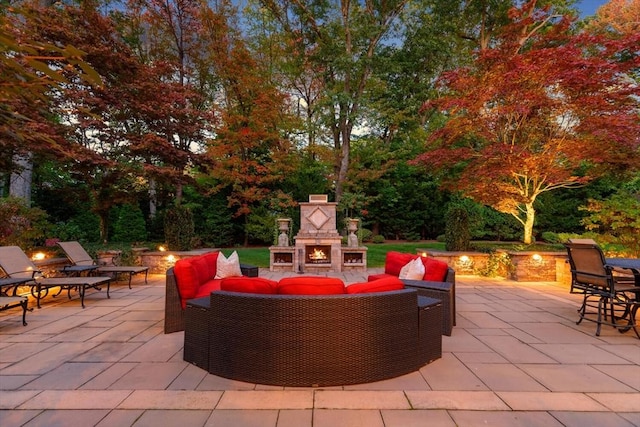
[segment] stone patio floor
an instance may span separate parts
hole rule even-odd
[[[27,313],[28,326],[22,327],[19,308],[0,313],[0,426],[184,426],[328,427],[341,426],[391,427],[434,426],[640,426],[640,340],[631,332],[623,334],[605,326],[599,338],[595,337],[595,323],[575,324],[580,297],[568,294],[568,287],[553,282],[528,283],[471,276],[457,277],[457,324],[451,337],[443,336],[443,357],[413,373],[377,383],[325,388],[287,388],[244,383],[217,377],[182,360],[183,333],[163,334],[165,275],[152,275],[145,286],[143,279],[135,278],[132,291],[122,282],[112,285],[110,300],[104,292],[87,291],[86,308],[82,309],[76,293],[70,301],[66,295],[46,298],[42,309]],[[333,274],[351,284],[381,270],[371,269],[366,273]],[[261,277],[280,278],[283,274],[260,270]]]

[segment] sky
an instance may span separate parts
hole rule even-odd
[[[608,3],[608,0],[579,0],[576,4],[581,13],[580,17],[585,18],[583,17],[594,15],[598,8],[604,4]]]

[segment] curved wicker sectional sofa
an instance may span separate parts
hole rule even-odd
[[[346,286],[339,278],[315,276],[297,276],[281,278],[278,282],[257,276],[257,269],[243,266],[234,275],[216,279],[217,252],[182,260],[166,273],[165,333],[184,329],[184,359],[216,375],[245,382],[285,386],[324,386],[354,384],[383,380],[412,372],[441,356],[443,315],[441,300],[420,295],[420,290],[410,289],[397,277],[392,275]]]
[[[253,383],[287,386],[324,386],[354,384],[383,380],[418,370],[422,366],[441,357],[441,304],[439,300],[419,297],[415,288],[375,293],[331,295],[270,295],[215,291],[207,298],[192,300],[187,304],[184,358],[218,376]]]

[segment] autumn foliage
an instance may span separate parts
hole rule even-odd
[[[548,10],[535,8],[536,2],[532,1],[511,12],[512,23],[505,28],[489,49],[478,51],[472,66],[447,73],[440,80],[442,96],[423,107],[445,114],[447,121],[429,137],[429,151],[418,157],[417,161],[441,172],[444,186],[458,190],[478,201],[514,216],[524,225],[524,243],[531,242],[535,213],[534,203],[538,195],[547,191],[581,185],[608,170],[622,171],[639,164],[640,124],[638,120],[638,99],[640,88],[629,75],[640,66],[640,33],[609,37],[584,33],[571,35],[571,20],[551,16]]]

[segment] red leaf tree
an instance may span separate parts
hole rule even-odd
[[[283,181],[294,165],[292,146],[286,135],[286,131],[291,128],[292,119],[287,112],[288,99],[269,79],[263,64],[251,54],[242,40],[232,38],[232,32],[223,15],[210,12],[206,17],[203,38],[210,38],[210,54],[216,58],[211,61],[221,88],[221,109],[219,123],[211,140],[207,152],[213,165],[211,173],[219,182],[219,188],[229,188],[228,205],[235,209],[235,215],[247,219],[252,210],[266,200],[279,200],[288,205],[293,204],[289,196],[280,191],[274,191]],[[245,226],[245,245],[248,244],[248,231]]]
[[[472,66],[447,73],[441,79],[442,97],[424,106],[446,114],[445,124],[430,136],[428,150],[415,161],[442,173],[442,185],[517,218],[524,228],[524,243],[532,243],[536,198],[543,192],[578,186],[612,169],[622,171],[638,167],[640,140],[640,123],[638,119],[638,99],[640,89],[629,75],[640,66],[638,33],[605,37],[586,33],[571,35],[570,19],[552,16],[547,9],[538,9],[534,0],[519,9],[511,9],[511,25],[506,26],[489,48],[478,52]]]

